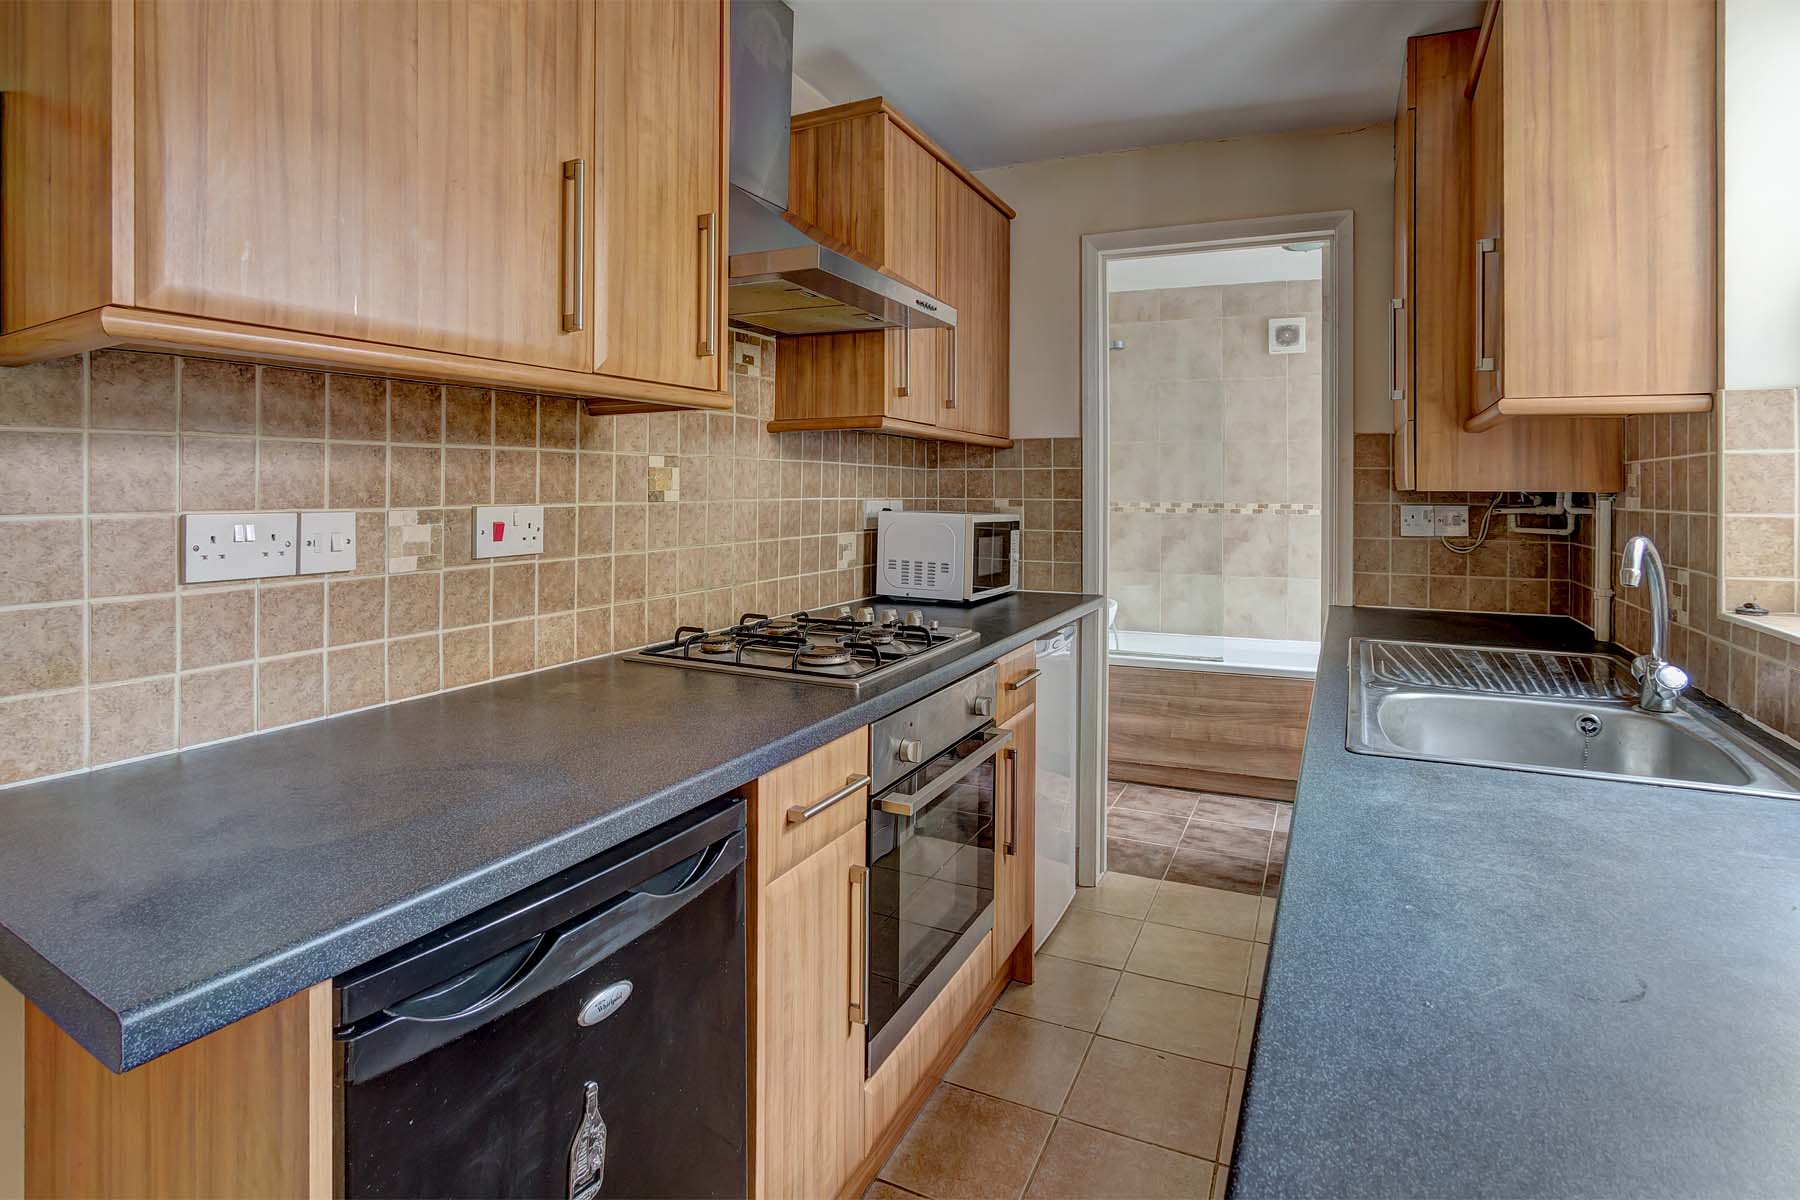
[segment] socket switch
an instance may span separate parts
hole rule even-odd
[[[1469,535],[1468,507],[1464,505],[1436,505],[1434,509],[1434,533],[1441,537],[1465,537]]]
[[[476,506],[474,516],[474,559],[484,559],[540,553],[543,549],[544,510],[542,506]]]
[[[1434,537],[1435,518],[1433,505],[1402,505],[1401,510],[1401,537]]]
[[[356,567],[355,512],[306,512],[299,515],[300,546],[298,572],[303,575],[350,571]]]
[[[297,556],[297,514],[291,513],[231,513],[185,514],[182,519],[183,583],[200,583],[296,575]]]

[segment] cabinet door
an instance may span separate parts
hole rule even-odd
[[[1414,111],[1409,107],[1398,114],[1395,127],[1394,278],[1389,314],[1389,348],[1390,395],[1394,426],[1393,461],[1393,486],[1399,490],[1412,490],[1415,485],[1415,428],[1411,390],[1412,346],[1414,187],[1416,155]]]
[[[996,967],[1003,965],[1031,928],[1034,910],[1036,767],[1036,710],[1034,705],[1017,714],[1003,725],[1015,735],[1003,754],[1005,761],[1003,792],[997,807],[998,837],[995,858],[995,945]]]
[[[1476,412],[1489,407],[1503,396],[1503,321],[1504,295],[1502,275],[1504,257],[1502,180],[1503,38],[1503,10],[1496,13],[1491,40],[1484,57],[1471,103],[1473,237],[1469,252],[1472,260],[1475,315],[1470,359],[1475,378],[1473,405]]]
[[[949,384],[950,335],[945,331],[912,330],[907,332],[890,330],[883,334],[859,334],[860,337],[885,337],[889,360],[886,413],[896,418],[931,425],[939,424]]]
[[[579,299],[592,307],[591,278],[574,252],[576,162],[594,167],[595,4],[518,0],[394,0],[388,3],[207,4],[181,0],[146,0],[135,8],[135,300],[140,307],[559,368],[593,369],[592,316],[572,330]]]
[[[601,165],[593,200],[599,246],[598,369],[608,375],[714,390],[721,386],[724,339],[722,270],[726,251],[721,190],[725,8],[715,0],[605,0],[599,5]]]
[[[863,1149],[864,1001],[867,926],[866,828],[860,823],[758,891],[752,910],[753,950],[754,1195],[770,1199],[837,1196],[860,1161]]]
[[[946,166],[938,165],[939,278],[942,298],[957,309],[958,318],[950,364],[951,383],[940,423],[953,429],[1000,437],[1009,435],[1009,396],[1010,220]]]

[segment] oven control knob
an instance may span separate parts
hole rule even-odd
[[[920,627],[924,625],[925,618],[921,610],[915,609],[907,611],[905,620],[905,624],[916,627]]]
[[[989,717],[993,715],[994,707],[994,699],[990,696],[977,696],[971,702],[971,711],[974,716]]]
[[[884,609],[881,615],[881,623],[885,625],[892,625],[898,623],[898,614],[896,610],[892,609]]]
[[[923,761],[923,749],[922,742],[915,738],[905,738],[900,740],[897,751],[897,756],[900,761],[905,763],[916,764]]]

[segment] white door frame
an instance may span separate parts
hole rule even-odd
[[[1325,605],[1350,603],[1353,458],[1354,228],[1351,210],[1332,211],[1087,235],[1082,238],[1082,290],[1083,591],[1105,593],[1109,478],[1106,264],[1112,261],[1192,250],[1275,245],[1297,241],[1325,241],[1322,287],[1323,312],[1328,333],[1324,345],[1322,451],[1331,525],[1322,540],[1322,600]]]

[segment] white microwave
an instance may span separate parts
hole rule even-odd
[[[1021,518],[1010,514],[912,511],[883,511],[878,514],[876,592],[885,597],[972,603],[1018,590],[1020,582]]]

